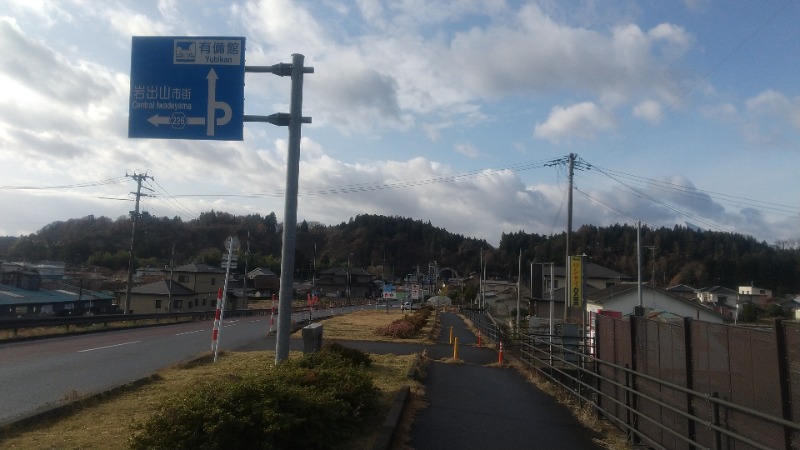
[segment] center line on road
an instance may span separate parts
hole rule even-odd
[[[138,343],[142,341],[131,341],[129,342],[99,347],[81,350],[77,352],[80,353],[98,350],[116,347],[132,344]]]
[[[191,334],[203,332],[208,330],[196,330],[194,331],[190,331],[179,333],[176,334],[176,336],[186,335]]]

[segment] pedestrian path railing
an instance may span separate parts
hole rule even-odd
[[[623,351],[619,342],[597,342],[583,334],[576,339],[566,338],[561,334],[510,334],[478,312],[466,311],[467,315],[480,332],[498,346],[502,341],[507,352],[529,370],[562,389],[582,407],[611,422],[626,433],[630,442],[657,449],[793,449],[800,448],[800,417],[792,417],[793,404],[781,405],[786,397],[800,402],[800,380],[796,378],[800,368],[787,369],[789,388],[792,392],[747,399],[737,398],[728,392],[704,392],[690,388],[692,382],[675,383],[674,371],[682,371],[681,362],[659,361],[660,370],[650,370],[648,374],[640,368],[648,363],[648,355],[636,354],[622,365],[619,358],[598,358],[598,349],[602,347],[618,352]],[[742,368],[740,373],[718,374],[739,382],[766,383],[770,381],[751,376],[749,382],[741,377],[744,372],[759,373],[751,368]],[[659,357],[665,359],[675,349],[669,349]],[[772,403],[767,407],[752,407],[753,402],[758,405]],[[779,411],[771,414],[763,410]]]

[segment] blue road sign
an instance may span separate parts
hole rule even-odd
[[[131,77],[128,133],[131,138],[191,139],[214,140],[243,140],[245,37],[150,37],[134,36],[132,40]]]

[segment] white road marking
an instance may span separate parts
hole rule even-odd
[[[190,331],[174,334],[177,336],[192,334],[197,333],[204,332],[208,330],[196,330],[194,331]]]
[[[142,341],[131,341],[129,342],[99,347],[81,350],[77,352],[79,353],[88,352],[98,350],[116,347],[133,344],[141,342]]]

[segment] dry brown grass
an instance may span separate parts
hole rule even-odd
[[[0,449],[109,449],[128,449],[128,440],[133,431],[132,425],[144,420],[171,394],[211,380],[224,380],[228,374],[272,370],[274,363],[274,351],[261,352],[222,352],[217,364],[211,364],[209,357],[190,364],[182,364],[160,371],[154,382],[95,402],[89,402],[77,411],[64,417],[45,419],[35,425],[15,430],[5,439],[0,439]],[[412,397],[404,426],[409,430],[414,412],[425,405],[420,402],[422,385],[406,377],[416,355],[382,355],[372,354],[373,365],[369,370],[376,386],[380,389],[383,409],[387,412],[395,396],[402,386],[411,385]],[[387,324],[402,316],[396,311],[361,311],[324,320],[323,336],[327,339],[375,340],[390,341],[374,334],[374,329]],[[365,428],[363,436],[346,444],[348,449],[369,449],[384,418],[378,414]],[[401,342],[423,342],[433,323],[432,316],[419,338]],[[290,358],[299,357],[302,353],[290,352]]]
[[[321,322],[323,323],[323,339],[361,340],[391,342],[418,343],[425,343],[429,341],[428,337],[433,326],[433,314],[427,324],[415,338],[407,339],[397,339],[376,334],[375,330],[403,317],[407,313],[390,309],[388,314],[384,309],[358,311],[344,315],[335,316]],[[293,335],[298,338],[302,332],[298,331]]]

